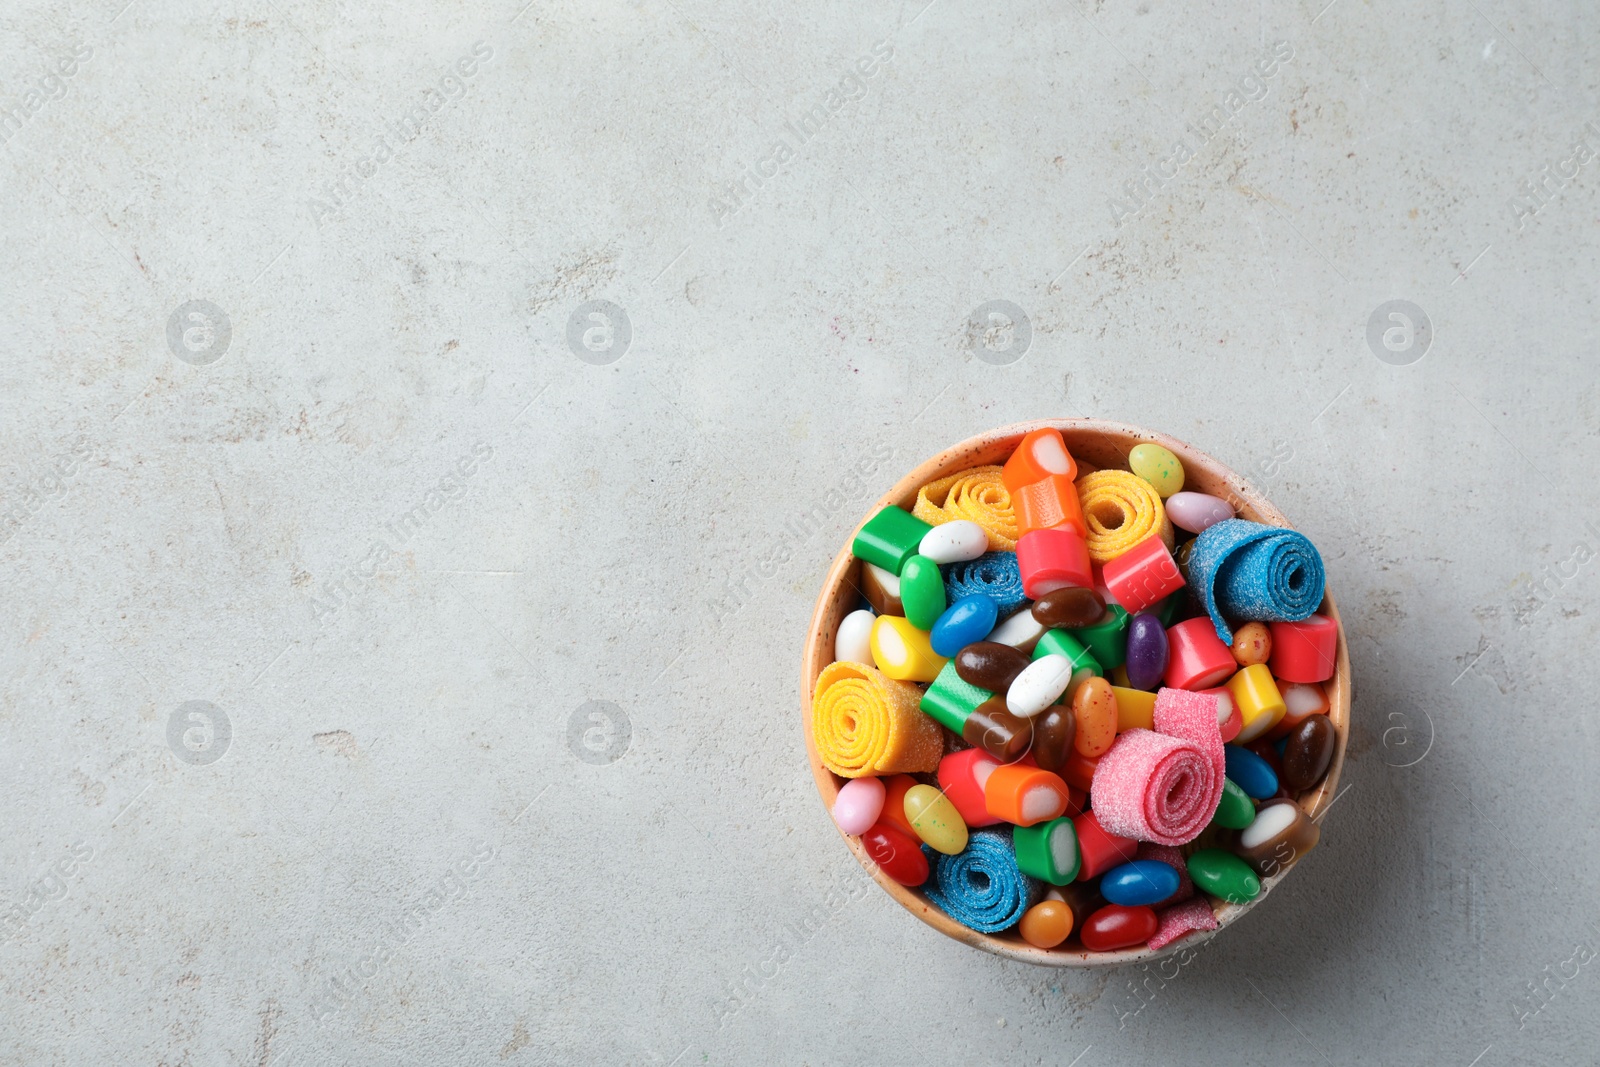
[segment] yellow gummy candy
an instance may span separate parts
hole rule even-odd
[[[813,739],[820,759],[829,770],[845,778],[935,771],[943,754],[943,739],[939,724],[919,710],[921,691],[916,685],[892,680],[873,668],[863,664],[840,661],[826,666],[817,679],[812,706]]]
[[[1174,546],[1174,534],[1160,497],[1149,482],[1127,471],[1105,469],[1083,476],[1076,481],[1082,510],[1088,530],[1087,547],[1093,563],[1103,564],[1123,554],[1153,533],[1158,535],[1169,550]]]
[[[961,519],[974,521],[988,533],[990,551],[1014,551],[1019,534],[1010,494],[1002,482],[1002,466],[981,466],[926,484],[919,491],[912,513],[918,518],[934,526]]]
[[[932,682],[944,667],[948,660],[933,651],[929,634],[918,628],[904,617],[884,615],[876,619],[869,634],[869,647],[877,669],[895,681]]]

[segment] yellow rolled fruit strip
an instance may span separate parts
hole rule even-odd
[[[1123,554],[1153,533],[1158,535],[1170,552],[1174,543],[1174,533],[1160,497],[1150,483],[1127,471],[1105,469],[1080,477],[1076,484],[1088,532],[1087,545],[1091,560],[1097,564],[1103,564]]]
[[[845,778],[935,771],[943,754],[943,740],[940,725],[919,710],[921,690],[913,684],[894,681],[873,668],[863,664],[841,661],[826,666],[817,679],[812,706],[813,739],[820,758],[829,770]]]
[[[913,510],[915,516],[933,526],[961,519],[977,522],[988,534],[990,551],[1014,551],[1019,534],[1010,494],[1002,482],[1002,466],[980,466],[931,482],[920,489]]]

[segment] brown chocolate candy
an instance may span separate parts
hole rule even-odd
[[[970,684],[1002,696],[1009,688],[1012,682],[1031,662],[1030,657],[1016,648],[995,642],[982,641],[964,646],[955,657],[956,671],[959,677]]]
[[[1031,721],[1033,732],[1033,753],[1035,761],[1041,769],[1058,774],[1073,751],[1073,744],[1076,732],[1076,715],[1069,706],[1057,704],[1051,706]]]
[[[1336,729],[1326,715],[1313,714],[1288,735],[1281,761],[1280,777],[1285,785],[1293,794],[1309,788],[1321,780],[1329,768],[1337,742]]]
[[[1106,611],[1106,602],[1094,589],[1078,587],[1066,587],[1048,593],[1033,604],[1032,613],[1035,619],[1043,625],[1070,629],[1088,627],[1099,621]]]
[[[1002,763],[1013,763],[1027,753],[1032,743],[1033,737],[1031,720],[1010,714],[1003,696],[995,696],[974,709],[963,726],[962,737],[970,744],[983,750]]]

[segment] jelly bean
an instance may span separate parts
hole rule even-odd
[[[1091,586],[1093,582],[1090,558],[1085,538],[1070,526],[1059,526],[1051,529],[1029,531],[1018,539],[1016,552],[1017,564],[1025,595],[1030,599],[1038,600],[1050,592],[1069,586]]]
[[[923,783],[908,789],[903,801],[906,816],[918,837],[932,848],[947,855],[957,854],[966,848],[968,840],[968,829],[952,802],[937,788]]]
[[[1119,718],[1119,705],[1113,688],[1104,678],[1091,677],[1077,691],[1072,700],[1072,709],[1076,720],[1075,751],[1086,757],[1099,757],[1109,750],[1116,738]]]
[[[1033,729],[1031,720],[1012,715],[1007,708],[1004,697],[997,696],[977,706],[962,726],[962,738],[969,744],[981,749],[1002,763],[1012,763],[1027,753],[1033,741]]]
[[[1208,617],[1198,617],[1175,624],[1166,630],[1170,654],[1163,678],[1167,687],[1192,690],[1204,690],[1221,685],[1239,668],[1230,650],[1216,635],[1215,628]]]
[[[1256,809],[1248,794],[1230,779],[1225,778],[1221,798],[1211,824],[1231,829],[1241,829],[1249,825],[1254,818]]]
[[[1032,661],[1028,655],[1012,647],[992,641],[980,641],[963,647],[954,657],[956,670],[963,680],[994,693],[1003,693]]]
[[[979,524],[970,520],[961,519],[948,522],[934,527],[926,533],[919,544],[917,553],[939,564],[945,564],[976,559],[989,550],[988,534]]]
[[[886,875],[899,884],[910,887],[921,886],[929,876],[929,862],[916,837],[882,821],[865,832],[861,838],[864,849],[873,861]]]
[[[1157,444],[1146,442],[1135,446],[1130,451],[1128,458],[1129,469],[1156,489],[1158,495],[1165,499],[1180,491],[1184,483],[1184,470],[1177,456],[1167,448]]]
[[[1319,683],[1290,683],[1279,686],[1286,710],[1280,722],[1268,732],[1267,736],[1275,740],[1286,737],[1313,715],[1327,715],[1331,706],[1323,686]]]
[[[1321,780],[1329,768],[1336,746],[1337,738],[1334,726],[1326,715],[1312,715],[1287,737],[1282,759],[1282,783],[1292,792],[1298,792],[1309,788]]]
[[[1012,714],[1020,717],[1031,718],[1053,703],[1065,692],[1074,672],[1074,664],[1064,655],[1048,654],[1035,660],[1015,678],[1006,692],[1006,705]]]
[[[903,617],[881,615],[875,620],[870,637],[870,647],[874,663],[880,671],[892,679],[903,681],[932,682],[947,663],[945,658],[937,655],[933,650],[927,634]]]
[[[1064,901],[1046,900],[1035,905],[1026,912],[1020,922],[1018,929],[1021,936],[1029,944],[1042,949],[1054,948],[1066,940],[1073,927],[1073,916],[1070,908]]]
[[[857,533],[852,544],[852,554],[858,558],[881,567],[895,574],[900,574],[905,563],[915,554],[922,539],[932,527],[899,507],[886,506],[867,521]]]
[[[1266,665],[1254,664],[1241,669],[1228,681],[1227,686],[1239,708],[1242,718],[1242,727],[1236,739],[1240,744],[1251,742],[1273,728],[1285,713],[1286,709],[1281,695]]]
[[[1114,867],[1101,877],[1100,892],[1110,903],[1128,906],[1151,905],[1165,900],[1177,892],[1180,884],[1178,872],[1168,864],[1155,860],[1137,860]]]
[[[1235,630],[1231,653],[1236,662],[1242,667],[1266,663],[1271,653],[1272,645],[1271,632],[1265,623],[1258,622],[1249,622]]]
[[[1047,594],[1034,603],[1031,610],[1034,618],[1046,626],[1070,629],[1087,627],[1097,623],[1106,615],[1106,602],[1094,589],[1073,586],[1060,589]]]
[[[1322,682],[1332,677],[1335,669],[1339,626],[1331,618],[1314,614],[1300,622],[1271,622],[1272,645],[1270,664],[1274,676],[1285,681],[1304,683]]]
[[[1098,757],[1086,757],[1073,748],[1059,772],[1071,787],[1087,792],[1091,789],[1093,776],[1098,763]]]
[[[1089,626],[1072,629],[1072,633],[1107,671],[1122,666],[1126,655],[1126,635],[1131,615],[1122,606],[1107,602],[1107,614]]]
[[[1126,670],[1130,689],[1150,690],[1159,683],[1167,666],[1169,652],[1166,631],[1156,616],[1148,612],[1140,612],[1132,616],[1128,633]]]
[[[928,632],[947,607],[945,583],[937,564],[926,557],[914,554],[907,559],[900,574],[901,588],[901,599],[905,609],[905,616],[915,627]]]
[[[974,828],[997,824],[1002,821],[988,814],[983,797],[983,788],[989,774],[998,764],[991,755],[978,748],[970,748],[945,755],[940,762],[937,773],[939,784],[945,795],[955,807],[965,825]]]
[[[900,580],[897,575],[873,564],[863,562],[859,579],[859,586],[862,594],[878,615],[904,616],[904,608],[900,596]]]
[[[1012,834],[1018,868],[1024,873],[1053,885],[1066,885],[1075,879],[1080,863],[1076,832],[1071,818],[1060,817],[1029,827],[1017,827]]]
[[[1157,535],[1151,535],[1103,565],[1101,572],[1106,588],[1117,602],[1130,611],[1138,611],[1161,602],[1185,587],[1185,580],[1165,543]],[[1164,626],[1178,605],[1174,602],[1165,609]]]
[[[850,613],[840,622],[835,639],[835,661],[871,664],[870,634],[876,618],[872,611],[861,609]]]
[[[1073,819],[1081,859],[1077,880],[1082,881],[1096,879],[1112,868],[1135,859],[1138,848],[1138,841],[1110,833],[1102,827],[1093,811],[1081,813]]]
[[[908,774],[897,774],[883,780],[885,785],[885,799],[883,808],[878,821],[882,824],[892,825],[908,836],[916,838],[916,834],[904,812],[904,798],[907,792],[919,783],[915,778]]]
[[[1220,849],[1213,848],[1199,850],[1188,857],[1186,864],[1191,879],[1198,888],[1207,893],[1231,903],[1244,903],[1254,899],[1260,890],[1260,881],[1255,872],[1239,857]]]
[[[1154,712],[1156,697],[1154,693],[1122,686],[1113,686],[1112,690],[1117,702],[1118,716],[1117,727],[1118,733],[1132,728],[1153,729]]]
[[[1165,506],[1167,515],[1173,525],[1190,532],[1198,534],[1218,522],[1233,518],[1235,514],[1234,509],[1225,501],[1214,496],[1190,491],[1183,491],[1172,494],[1166,501]]]
[[[879,820],[885,800],[886,790],[882,779],[870,777],[850,779],[840,790],[832,809],[832,814],[841,831],[848,834],[858,835],[863,833]]]
[[[1081,535],[1087,533],[1076,486],[1071,478],[1061,475],[1052,475],[1011,492],[1012,504],[1019,534],[1025,534],[1034,530],[1068,526]]]
[[[1236,744],[1224,745],[1226,776],[1250,797],[1263,800],[1270,797],[1278,790],[1278,777],[1268,762],[1259,755]]]
[[[1059,776],[1041,769],[1018,764],[997,766],[991,773],[985,786],[985,805],[990,814],[1018,826],[1030,826],[1059,817],[1065,812],[1069,802],[1067,785]]]
[[[1001,479],[1009,494],[1014,495],[1024,487],[1050,476],[1062,476],[1070,480],[1077,477],[1077,466],[1066,446],[1060,431],[1051,427],[1033,431],[1023,437],[1002,469]]]
[[[1127,948],[1145,943],[1155,934],[1158,927],[1158,919],[1154,910],[1147,906],[1130,907],[1116,904],[1109,904],[1089,915],[1079,928],[1079,936],[1086,950],[1101,952]]]
[[[1058,704],[1051,706],[1032,720],[1033,734],[1032,754],[1035,762],[1042,769],[1060,774],[1067,759],[1074,750],[1073,745],[1076,732],[1076,716],[1070,707]]]
[[[984,594],[975,594],[963,598],[950,605],[936,620],[930,632],[930,642],[937,655],[953,656],[963,648],[986,637],[997,621],[998,609],[993,600]]]
[[[1025,653],[1031,653],[1047,628],[1037,621],[1028,608],[1016,612],[1000,623],[988,636],[988,640],[1015,648]]]
[[[1270,877],[1284,870],[1317,845],[1321,830],[1298,805],[1289,800],[1279,800],[1263,805],[1250,825],[1240,833],[1237,845],[1237,853],[1262,876]]]

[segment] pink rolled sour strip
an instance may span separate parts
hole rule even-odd
[[[1148,947],[1156,951],[1193,932],[1214,930],[1219,926],[1208,901],[1203,896],[1164,909],[1158,913],[1158,930],[1148,941]]]
[[[1221,798],[1225,767],[1215,697],[1164,688],[1157,695],[1154,719],[1157,731],[1136,728],[1124,731],[1097,764],[1091,787],[1091,805],[1102,827],[1111,833],[1141,841],[1174,846],[1192,841],[1209,823]]]

